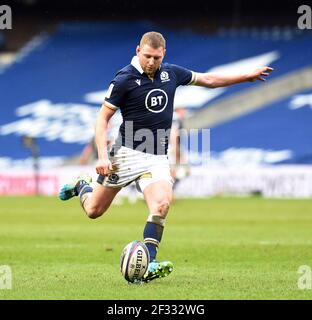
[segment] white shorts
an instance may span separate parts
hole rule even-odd
[[[171,177],[169,163],[167,155],[157,155],[146,153],[122,146],[113,154],[109,156],[111,163],[112,161],[113,170],[110,174],[103,176],[104,175],[99,175],[97,182],[105,186],[117,188],[126,186],[135,180],[138,191],[143,193],[145,188],[152,183],[157,181],[164,180],[173,185],[173,178]]]

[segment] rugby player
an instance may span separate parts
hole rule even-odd
[[[97,117],[95,135],[98,154],[98,161],[96,165],[96,170],[98,177],[96,186],[92,188],[90,184],[91,180],[89,176],[80,176],[72,183],[64,185],[60,191],[59,197],[63,200],[67,200],[75,196],[79,196],[82,207],[89,218],[95,219],[101,216],[109,207],[117,193],[124,187],[135,181],[138,189],[143,195],[148,207],[149,212],[143,233],[144,241],[150,253],[150,263],[147,272],[144,277],[145,282],[169,275],[173,269],[173,264],[169,261],[160,262],[156,260],[157,251],[162,238],[166,219],[172,199],[172,192],[173,180],[171,176],[167,153],[170,130],[172,122],[174,93],[177,87],[181,85],[194,85],[212,88],[228,86],[248,81],[264,80],[273,69],[269,67],[261,67],[246,73],[231,75],[226,75],[215,73],[200,73],[192,71],[180,66],[163,62],[166,51],[166,42],[162,34],[153,31],[145,33],[142,37],[130,64],[119,71],[111,82],[104,102]],[[107,147],[107,130],[109,120],[119,108],[123,118],[119,131],[119,136],[111,151]]]

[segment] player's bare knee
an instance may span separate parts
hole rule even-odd
[[[163,200],[165,201],[161,201],[158,205],[158,206],[157,210],[160,215],[164,217],[166,217],[167,214],[169,210],[170,206],[170,202],[167,200]]]
[[[95,219],[101,216],[101,214],[95,211],[90,211],[86,212],[87,216],[91,219]]]
[[[88,218],[93,219],[95,219],[101,216],[102,215],[95,212],[87,212],[87,214]]]
[[[103,215],[103,213],[107,210],[102,210],[104,209],[99,207],[93,206],[95,207],[91,207],[86,210],[85,209],[87,216],[91,219],[95,219]]]

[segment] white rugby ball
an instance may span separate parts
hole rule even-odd
[[[136,240],[129,243],[123,250],[120,261],[121,272],[123,276],[127,281],[132,283],[141,280],[146,272],[149,264],[149,258],[150,260],[149,252],[145,244],[140,241]]]

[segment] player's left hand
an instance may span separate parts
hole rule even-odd
[[[248,81],[249,81],[253,82],[258,80],[262,81],[266,81],[265,77],[266,77],[275,69],[265,66],[267,67],[263,67],[255,69],[254,71],[247,75]]]

